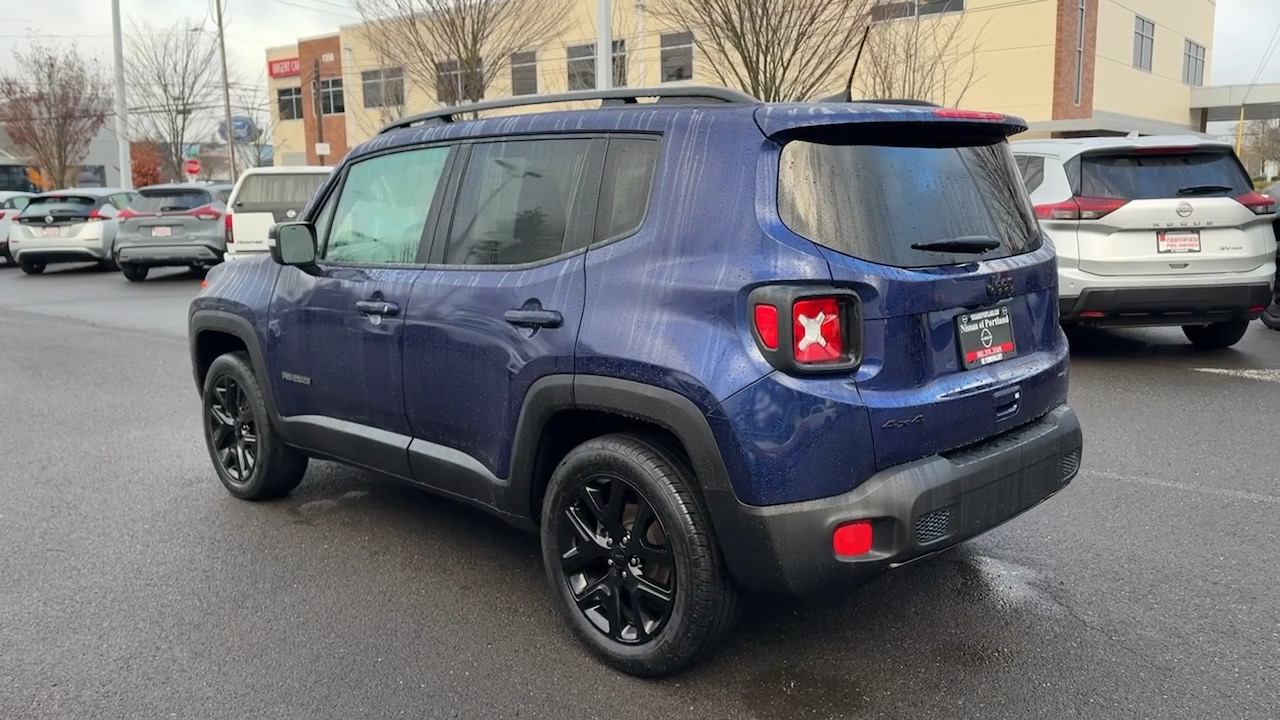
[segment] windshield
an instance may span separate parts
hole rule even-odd
[[[1067,170],[1077,195],[1088,197],[1116,198],[1130,200],[1174,198],[1191,195],[1235,196],[1253,190],[1251,180],[1229,150],[1208,150],[1193,152],[1139,153],[1130,151],[1082,156],[1069,164]]]
[[[294,207],[304,206],[308,202],[329,175],[320,173],[280,174],[273,173],[247,176],[243,181],[236,198],[236,204],[255,205],[280,205]]]
[[[63,214],[86,213],[95,205],[97,199],[89,196],[39,196],[31,199],[23,213],[23,217],[38,214]]]
[[[904,267],[925,267],[994,259],[1028,252],[1039,246],[1039,232],[1007,141],[950,147],[920,147],[897,145],[866,145],[793,141],[784,147],[781,158],[778,197],[780,216],[791,230],[837,252],[876,263]],[[961,239],[980,239],[984,247],[998,241],[997,246],[978,254],[938,246]]]
[[[141,213],[180,212],[210,204],[213,200],[209,193],[203,190],[195,189],[170,189],[166,190],[142,190],[129,206],[132,211]]]

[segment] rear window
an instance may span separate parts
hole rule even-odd
[[[98,199],[90,196],[33,197],[24,211],[24,215],[55,212],[60,213],[82,213],[87,212],[94,207]]]
[[[1009,146],[1003,139],[996,143],[945,147],[920,147],[896,145],[863,145],[792,141],[783,148],[780,166],[778,200],[781,219],[794,232],[838,252],[875,263],[900,267],[926,267],[995,259],[1025,253],[1040,247],[1040,234]],[[999,247],[980,254],[916,249],[911,245],[975,237],[999,240]]]
[[[130,205],[131,210],[148,213],[184,211],[194,209],[211,203],[212,199],[209,193],[203,190],[175,189],[171,190],[142,190],[134,199]]]
[[[305,206],[328,176],[324,174],[307,173],[305,174],[259,174],[245,177],[236,198],[236,203],[294,206]]]
[[[1088,197],[1118,198],[1127,200],[1160,199],[1194,196],[1233,196],[1253,191],[1252,183],[1232,153],[1224,151],[1209,151],[1187,152],[1141,153],[1126,152],[1084,155],[1075,159],[1066,168],[1076,195]]]

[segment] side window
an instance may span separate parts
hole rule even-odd
[[[432,202],[451,148],[439,146],[391,153],[353,163],[349,168],[328,227],[329,234],[322,258],[334,262],[377,263],[416,263],[420,243]],[[321,216],[322,221],[329,213],[326,207]]]
[[[633,232],[638,229],[646,213],[657,162],[660,143],[655,139],[629,138],[616,138],[609,141],[601,185],[593,242],[598,242]]]
[[[499,265],[531,263],[563,253],[571,215],[577,201],[591,141],[587,139],[538,139],[475,144],[472,149],[459,193],[445,258],[447,263],[458,265]]]
[[[1017,156],[1016,161],[1027,192],[1032,193],[1044,183],[1045,163],[1044,157],[1028,156]]]
[[[11,207],[15,209],[21,210],[26,208],[30,201],[30,198],[26,197],[16,197],[11,200]]]

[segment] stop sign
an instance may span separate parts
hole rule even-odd
[[[198,175],[202,169],[202,165],[199,159],[195,158],[189,158],[184,161],[183,168],[188,175]]]

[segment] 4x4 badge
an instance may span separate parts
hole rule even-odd
[[[1176,206],[1176,211],[1179,216],[1184,218],[1189,216],[1194,213],[1194,208],[1190,203],[1183,201]]]

